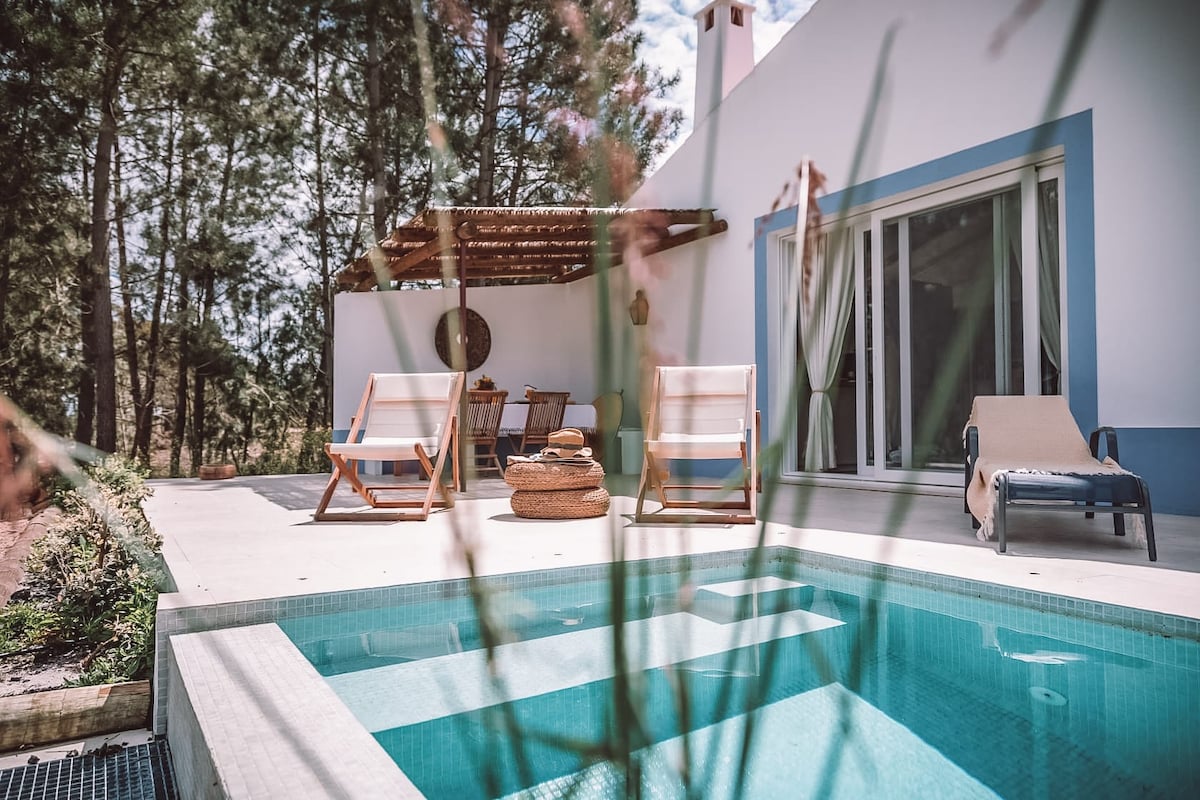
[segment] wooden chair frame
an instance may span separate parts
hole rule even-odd
[[[467,461],[477,473],[496,471],[502,477],[505,472],[497,451],[497,444],[504,407],[508,394],[507,390],[468,390],[467,417],[463,432],[464,442],[469,449],[466,455]]]
[[[452,459],[452,485],[448,488],[441,478],[447,461],[457,444],[458,407],[463,389],[464,373],[438,373],[395,375],[371,373],[345,443],[326,443],[325,451],[332,461],[333,472],[314,514],[315,521],[424,521],[433,508],[453,507],[453,491],[461,486],[458,459]],[[428,449],[421,440],[429,440],[431,436],[372,437],[372,415],[376,406],[388,401],[402,403],[408,400],[437,407],[436,418],[421,421],[433,429],[435,423],[440,423],[436,452],[436,463],[430,459]],[[416,460],[428,480],[417,485],[367,484],[358,474],[357,465],[359,460],[404,461]],[[433,379],[443,375],[448,379],[448,392],[445,397],[395,398],[382,399],[376,396],[379,384],[394,378]],[[388,509],[381,512],[328,512],[327,507],[341,478],[346,479],[357,494],[374,509]],[[420,499],[384,499],[386,493],[423,493]],[[358,442],[360,432],[364,434],[362,443]]]
[[[561,428],[570,392],[531,391],[529,395],[529,407],[524,431],[520,437],[520,444],[515,446],[516,453],[526,453],[529,446],[539,448],[547,445],[549,434]]]
[[[757,520],[757,493],[760,489],[758,471],[759,415],[755,405],[755,366],[751,365],[725,367],[658,367],[654,377],[635,512],[636,522],[736,524],[754,524]],[[706,436],[664,430],[662,415],[665,370],[741,370],[745,381],[743,389],[737,392],[725,391],[672,396],[673,402],[689,404],[702,414],[710,401],[727,404],[744,397],[743,431],[739,441],[730,441],[732,433],[727,433],[722,444],[713,444]],[[689,460],[722,460],[739,458],[742,466],[741,499],[682,499],[671,496],[684,491],[730,493],[731,487],[725,484],[671,484],[667,464],[670,459]],[[663,510],[651,514],[644,511],[645,496],[650,488],[655,491]],[[727,511],[731,513],[671,513],[680,509]]]

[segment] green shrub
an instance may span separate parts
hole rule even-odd
[[[25,567],[29,600],[0,612],[0,630],[12,631],[27,644],[74,644],[86,649],[79,684],[108,683],[149,677],[153,653],[153,627],[157,594],[162,578],[161,541],[144,516],[140,504],[150,493],[142,473],[122,459],[111,457],[86,469],[88,479],[78,486],[62,486],[53,497],[63,512],[33,545]]]
[[[332,440],[332,431],[328,428],[306,431],[301,434],[298,441],[292,436],[267,443],[261,455],[238,465],[239,475],[264,475],[320,473],[330,471],[330,462],[324,451],[324,445]]]
[[[22,601],[10,601],[0,612],[0,654],[7,654],[45,643],[42,637],[51,625],[51,615],[38,604]]]

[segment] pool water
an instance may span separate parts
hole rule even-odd
[[[772,574],[747,582],[742,567],[633,575],[618,594],[603,580],[563,582],[489,591],[482,624],[469,597],[449,597],[392,607],[281,621],[281,626],[412,781],[428,798],[593,797],[644,797],[916,797],[1099,798],[1200,796],[1200,641],[1164,636],[1012,604],[776,563]],[[621,645],[629,670],[614,669],[614,618],[621,619]]]

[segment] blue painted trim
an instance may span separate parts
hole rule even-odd
[[[1149,486],[1153,512],[1160,513],[1200,516],[1200,496],[1195,487],[1195,462],[1200,449],[1200,428],[1117,428],[1120,466],[1142,476]]]
[[[798,211],[795,206],[756,220],[754,257],[755,261],[754,286],[755,353],[756,365],[756,399],[761,418],[760,439],[764,442],[770,442],[769,434],[771,414],[769,388],[769,375],[770,371],[767,324],[768,311],[767,300],[768,291],[767,280],[768,266],[767,237],[780,230],[795,227]]]
[[[1065,126],[1063,142],[1066,152],[1064,188],[1066,194],[1065,225],[1066,260],[1068,372],[1070,406],[1081,428],[1090,431],[1098,425],[1097,324],[1095,275],[1095,227],[1094,163],[1091,111],[1075,116],[1084,118],[1078,125]]]
[[[1091,110],[1085,111],[825,195],[820,201],[823,211],[840,211],[881,200],[1057,146],[1064,148],[1066,205],[1064,225],[1067,266],[1067,330],[1069,391],[1071,410],[1084,431],[1097,427],[1097,393],[1094,204],[1094,164]],[[769,441],[771,434],[765,391],[772,366],[767,359],[766,295],[769,235],[796,224],[796,206],[759,217],[755,221],[755,351],[759,367],[760,405],[763,409],[763,441]]]

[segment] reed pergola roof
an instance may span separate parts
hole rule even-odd
[[[628,259],[653,254],[725,231],[729,225],[716,217],[713,209],[663,209],[560,207],[436,207],[425,210],[354,261],[338,275],[338,284],[354,291],[369,291],[386,275],[393,281],[441,280],[465,275],[468,283],[486,279],[504,279],[510,283],[568,283],[594,274],[597,269],[620,265]]]

